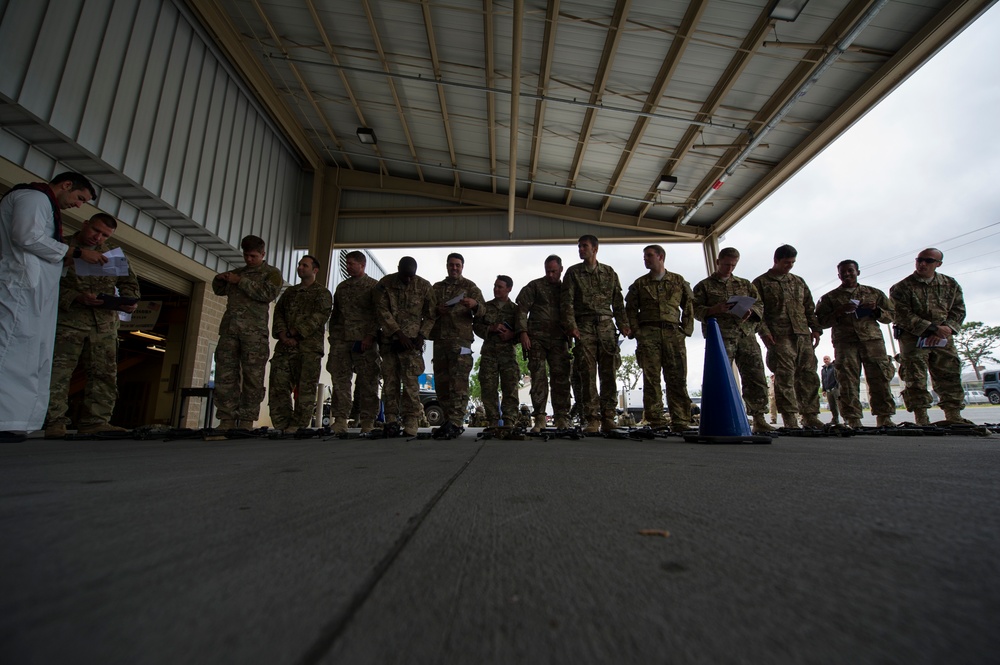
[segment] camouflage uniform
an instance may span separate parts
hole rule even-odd
[[[475,334],[484,340],[481,352],[479,376],[482,399],[489,427],[497,425],[500,415],[497,410],[498,382],[503,394],[501,408],[505,425],[512,426],[518,419],[519,400],[518,395],[518,385],[521,379],[520,366],[516,357],[516,348],[520,334],[526,330],[527,325],[524,314],[514,301],[494,299],[486,303],[484,316],[475,318],[473,326]],[[488,327],[496,323],[504,323],[515,333],[514,339],[504,342],[496,332],[488,332]]]
[[[823,328],[832,328],[832,339],[835,355],[835,368],[839,394],[838,401],[843,418],[848,421],[861,419],[863,413],[859,397],[861,371],[863,366],[869,393],[871,412],[877,416],[892,416],[896,411],[889,383],[895,371],[886,352],[885,341],[879,323],[891,323],[893,316],[892,304],[883,292],[875,288],[859,284],[851,289],[839,287],[823,295],[817,304],[816,310],[818,321]],[[854,313],[838,314],[837,309],[854,299],[862,303],[875,302],[876,310],[872,315],[859,318]]]
[[[585,263],[581,262],[567,269],[563,280],[561,304],[563,328],[567,331],[579,329],[580,337],[573,350],[574,363],[579,364],[582,392],[582,422],[613,421],[616,416],[617,391],[616,366],[620,359],[615,326],[621,329],[628,327],[621,287],[617,273],[609,266],[598,263],[592,272],[588,270]],[[597,387],[598,375],[600,380],[600,394]]]
[[[918,338],[932,332],[931,328],[944,324],[956,332],[961,329],[966,313],[962,289],[955,279],[936,272],[934,277],[925,282],[914,273],[891,287],[890,296],[894,309],[894,321],[899,330],[898,336],[901,355],[900,376],[905,377],[906,387],[903,393],[908,410],[925,409],[931,407],[931,397],[927,389],[927,374],[929,370],[933,387],[940,399],[939,407],[946,410],[960,410],[964,408],[964,392],[961,382],[961,363],[952,336],[948,336],[947,346],[936,348],[917,348]]]
[[[251,425],[259,416],[260,405],[265,396],[264,379],[266,364],[269,356],[268,329],[269,303],[277,298],[283,283],[280,271],[265,263],[255,267],[243,266],[230,271],[241,276],[241,282],[232,285],[219,277],[213,278],[212,287],[215,295],[227,297],[227,305],[220,327],[220,336],[215,354],[216,367],[215,378],[215,402],[219,420],[240,420]]]
[[[432,359],[437,393],[447,421],[460,428],[464,426],[464,417],[468,407],[469,389],[469,377],[473,364],[472,354],[461,354],[461,348],[471,349],[473,341],[473,318],[485,315],[485,300],[481,291],[473,282],[463,277],[453,279],[449,277],[433,286],[436,303],[443,304],[463,293],[477,302],[476,309],[470,310],[460,303],[452,306],[447,313],[438,316],[432,329],[430,339],[434,341]]]
[[[767,414],[769,388],[765,377],[764,366],[756,333],[763,314],[763,305],[756,287],[748,280],[732,275],[723,280],[714,274],[700,282],[693,289],[693,316],[702,323],[703,335],[707,336],[708,327],[706,323],[708,318],[716,318],[728,358],[735,363],[739,371],[742,385],[742,396],[748,413],[752,416]],[[726,302],[734,295],[756,298],[749,317],[746,321],[730,314],[708,317],[705,311],[716,304]]]
[[[327,364],[333,387],[332,416],[346,421],[352,410],[351,375],[356,374],[354,388],[359,406],[358,421],[368,428],[374,421],[379,409],[379,398],[378,393],[380,369],[379,345],[375,343],[365,351],[361,351],[361,341],[367,336],[376,337],[379,328],[375,308],[377,280],[366,274],[340,282],[335,291],[333,310],[330,321],[330,351]]]
[[[791,274],[779,275],[768,271],[754,280],[753,285],[760,295],[763,306],[763,319],[758,333],[762,336],[771,334],[776,342],[767,350],[766,359],[767,366],[775,376],[775,393],[778,410],[783,414],[815,415],[819,413],[819,395],[820,383],[817,371],[817,361],[811,339],[811,332],[821,332],[811,292],[801,277]]]
[[[409,284],[403,284],[397,272],[381,278],[376,287],[376,305],[377,321],[383,336],[381,350],[384,410],[386,423],[397,423],[400,417],[415,426],[423,411],[419,396],[420,389],[418,378],[425,368],[422,349],[405,350],[401,348],[395,338],[397,332],[402,331],[404,336],[412,339],[418,335],[429,336],[434,320],[436,303],[431,285],[427,280],[415,275],[411,279]]]
[[[59,305],[50,383],[50,394],[46,422],[47,426],[68,424],[69,396],[71,378],[78,363],[82,360],[87,379],[85,384],[83,405],[85,413],[77,424],[80,428],[109,423],[118,397],[117,384],[118,311],[85,305],[75,301],[81,293],[114,295],[117,287],[119,296],[135,298],[140,296],[137,278],[130,268],[127,277],[106,276],[78,277],[71,261],[60,280]],[[117,246],[107,242],[97,246],[82,245],[82,235],[78,233],[66,240],[68,246],[94,250],[104,253]]]
[[[560,323],[562,283],[550,283],[544,277],[530,281],[517,295],[518,306],[528,317],[528,332],[531,344],[528,360],[531,383],[530,396],[535,418],[544,417],[549,396],[549,381],[551,381],[553,415],[562,418],[568,418],[570,410],[571,362],[568,340]]]
[[[662,426],[663,396],[660,381],[661,373],[667,388],[667,404],[670,414],[672,429],[687,429],[691,420],[691,403],[687,390],[686,340],[693,332],[694,323],[692,290],[686,281],[678,274],[665,271],[661,280],[649,274],[643,275],[631,285],[625,298],[627,318],[634,325],[637,342],[636,359],[643,372],[643,401],[646,420],[653,426]]]
[[[324,349],[323,334],[332,303],[330,291],[321,284],[315,282],[307,286],[300,284],[289,286],[277,301],[272,318],[272,337],[279,339],[281,332],[296,331],[297,346],[289,346],[279,341],[272,358],[269,379],[270,398],[269,407],[273,426],[278,429],[308,427],[313,417]],[[298,391],[293,409],[291,397],[292,391]]]

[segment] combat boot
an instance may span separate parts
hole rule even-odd
[[[68,433],[65,424],[59,424],[51,425],[46,427],[44,433],[44,439],[64,439]]]
[[[221,419],[217,429],[222,430],[228,430],[236,428],[236,420],[229,418]]]
[[[757,414],[752,416],[752,433],[757,434],[771,432],[775,429],[768,424],[766,419],[763,414]]]
[[[896,425],[893,421],[891,415],[887,415],[883,416],[877,416],[877,427],[895,427]]]
[[[953,408],[948,409],[944,409],[945,421],[949,424],[973,425],[975,424],[971,421],[962,417],[961,413],[961,409]]]
[[[545,414],[541,414],[534,417],[534,423],[531,432],[535,433],[539,433],[543,431],[547,426]]]
[[[364,434],[372,432],[374,428],[374,422],[370,420],[360,422],[360,433]]]
[[[347,419],[343,418],[336,418],[331,426],[331,433],[337,435],[343,435],[347,433]]]
[[[914,421],[917,426],[930,426],[929,416],[928,418],[927,410],[923,408],[914,408],[913,411],[914,417]]]
[[[583,429],[583,433],[596,433],[600,432],[601,428],[601,420],[591,420]]]
[[[690,425],[687,423],[676,422],[672,422],[670,426],[671,432],[676,433],[682,433],[690,429]]]
[[[412,417],[404,418],[403,433],[407,436],[412,437],[417,435],[418,431],[418,422],[417,418]]]
[[[781,416],[783,427],[787,429],[799,429],[798,416],[796,413],[782,413]]]
[[[818,418],[817,414],[802,414],[802,426],[814,429],[823,429],[825,426],[823,422]]]
[[[556,415],[554,421],[554,427],[559,430],[569,429],[569,425],[568,418],[565,416]]]
[[[97,423],[95,424],[83,425],[78,428],[78,434],[86,434],[109,433],[125,432],[130,431],[125,428],[115,426],[109,423]]]
[[[610,432],[618,428],[616,421],[612,418],[605,418],[601,420],[600,426],[600,430],[605,433]]]
[[[845,423],[847,427],[853,430],[857,430],[862,428],[863,426],[861,419],[855,418],[846,418]]]

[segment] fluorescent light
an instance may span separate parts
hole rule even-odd
[[[808,0],[777,0],[774,5],[770,14],[770,18],[785,21],[795,21],[808,2]]]
[[[377,138],[373,129],[365,127],[358,127],[356,133],[359,140],[362,144],[374,145],[377,144]]]
[[[166,338],[158,335],[153,334],[140,331],[131,331],[131,335],[139,336],[140,337],[153,340],[158,342],[162,342],[166,341]]]
[[[674,176],[666,175],[660,177],[660,179],[656,186],[656,190],[660,192],[671,192],[677,184],[679,180]]]
[[[156,352],[165,353],[166,349],[162,347],[155,344],[152,344],[145,347],[149,350],[156,351]]]

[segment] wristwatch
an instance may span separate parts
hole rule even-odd
[[[80,247],[75,247],[73,249],[72,256],[74,259],[78,259],[82,256],[82,251]]]

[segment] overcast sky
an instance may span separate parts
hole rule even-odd
[[[807,280],[815,299],[838,286],[836,263],[850,257],[861,264],[861,282],[888,291],[890,286],[912,272],[915,254],[928,245],[940,248],[946,256],[940,272],[957,278],[964,288],[969,319],[1000,326],[997,260],[1000,256],[1000,154],[992,126],[1000,105],[1000,78],[995,67],[1000,60],[1000,8],[995,6],[748,216],[726,235],[719,246],[736,246],[743,255],[736,274],[752,279],[770,268],[774,248],[787,242],[799,250],[795,272]],[[543,275],[542,261],[550,253],[560,254],[566,267],[579,261],[575,245],[553,246],[377,250],[373,253],[388,272],[394,272],[400,256],[411,255],[418,261],[418,274],[434,282],[444,279],[447,251],[458,251],[466,257],[465,276],[476,282],[489,300],[496,273],[510,274],[515,283],[512,297],[529,280]],[[597,259],[617,269],[624,290],[643,273],[642,245],[602,245]],[[681,274],[693,285],[707,275],[700,244],[667,244],[667,269]],[[688,344],[688,388],[700,391],[705,347],[698,325]],[[827,330],[817,350],[817,356],[834,355]],[[622,352],[634,354],[634,342],[626,341]]]

